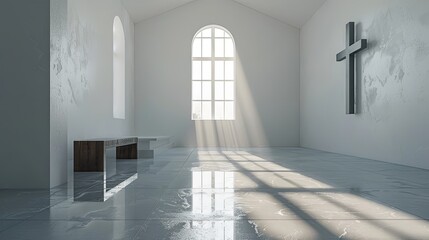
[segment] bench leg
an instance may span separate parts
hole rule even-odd
[[[104,142],[94,142],[78,141],[74,141],[74,172],[104,172],[105,162],[105,153]]]
[[[116,158],[119,159],[137,159],[137,142],[136,144],[127,145],[123,146],[120,146],[116,148]]]

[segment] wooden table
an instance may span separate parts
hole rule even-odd
[[[134,137],[130,137],[126,138],[105,138],[85,140],[78,141],[74,141],[74,172],[106,172],[106,149],[112,148],[116,148],[116,159],[137,159],[138,147],[138,138]]]

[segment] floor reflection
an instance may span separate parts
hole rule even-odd
[[[206,235],[206,239],[223,240],[230,240],[235,239],[234,236],[234,221],[230,220],[232,221],[192,221],[191,224],[192,229],[197,230],[204,231],[209,233],[210,234]]]
[[[234,176],[232,172],[208,171],[194,171],[192,174],[192,213],[198,215],[205,215],[209,216],[216,213],[224,217],[229,217],[234,216],[234,196],[230,197],[227,193],[234,194]],[[192,228],[197,229],[210,229],[215,231],[215,239],[223,240],[230,239],[234,239],[234,221],[192,221]]]
[[[74,172],[73,183],[74,197],[74,201],[81,202],[99,202],[106,201],[138,178],[137,167],[137,160],[115,160],[114,163],[109,165],[115,165],[108,170],[110,171],[100,172]]]

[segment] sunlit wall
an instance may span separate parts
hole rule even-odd
[[[136,24],[135,29],[136,79],[135,98],[136,130],[138,135],[166,135],[175,137],[176,146],[297,146],[299,142],[299,30],[233,2],[224,0],[217,1],[201,0],[186,5],[169,12]],[[201,27],[214,24],[222,26],[232,34],[236,47],[236,117],[234,121],[195,121],[191,120],[192,94],[192,65],[192,39]]]

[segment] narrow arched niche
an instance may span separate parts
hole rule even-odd
[[[117,119],[125,119],[125,37],[123,25],[121,19],[117,16],[115,16],[113,24],[113,117]]]

